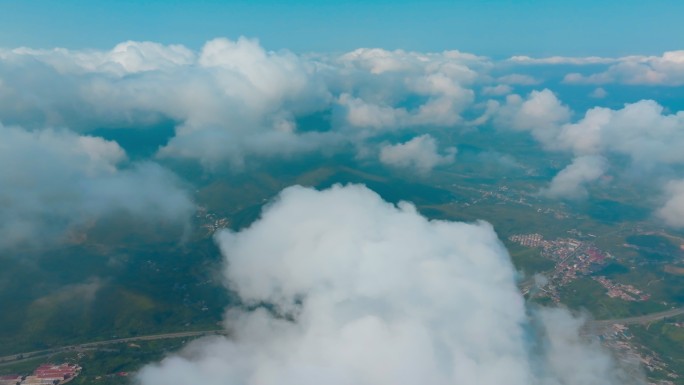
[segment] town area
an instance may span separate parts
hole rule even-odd
[[[523,294],[533,297],[547,297],[557,304],[561,303],[559,289],[581,277],[590,275],[598,270],[615,256],[598,248],[590,242],[583,241],[572,238],[560,238],[553,240],[546,240],[540,233],[512,235],[509,240],[524,246],[534,248],[541,248],[541,256],[555,262],[554,269],[536,280],[533,285],[523,285]],[[609,297],[622,299],[628,301],[644,301],[650,298],[648,294],[630,285],[616,283],[603,276],[591,278],[605,288]],[[533,288],[535,292],[530,292]]]

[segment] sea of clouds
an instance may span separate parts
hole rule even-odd
[[[551,89],[582,84],[666,87],[680,85],[684,71],[684,51],[667,52],[660,56],[632,56],[621,58],[533,58],[518,56],[501,61],[458,51],[427,53],[364,48],[341,54],[298,54],[264,49],[256,39],[213,39],[197,51],[178,45],[164,45],[152,42],[124,42],[107,51],[26,48],[0,49],[0,184],[0,201],[12,209],[0,212],[0,225],[8,236],[1,243],[6,246],[24,243],[40,232],[59,236],[58,228],[66,228],[121,209],[151,220],[186,221],[194,206],[186,187],[161,162],[174,159],[200,163],[208,173],[226,169],[239,173],[251,159],[285,159],[315,153],[355,152],[358,159],[374,159],[389,167],[425,174],[456,161],[457,143],[439,143],[437,133],[493,127],[500,131],[529,133],[545,151],[564,153],[575,158],[539,193],[553,199],[579,199],[587,197],[587,188],[611,170],[613,157],[625,158],[646,176],[684,165],[684,112],[672,112],[654,100],[634,100],[617,109],[600,106],[576,112]],[[118,143],[92,134],[103,127],[152,130],[164,121],[173,124],[173,135],[148,158],[131,160]],[[673,172],[653,181],[654,217],[673,227],[681,227],[684,208],[680,178]],[[303,129],[297,119],[317,114],[326,115],[325,126]],[[607,98],[604,88],[596,88],[587,98]],[[548,78],[549,68],[563,68],[554,81]]]
[[[290,159],[301,155],[350,152],[357,158],[424,175],[458,161],[458,143],[448,143],[442,133],[491,129],[487,132],[530,135],[543,151],[565,154],[570,160],[539,193],[550,199],[582,199],[589,196],[591,186],[616,167],[630,167],[653,178],[653,218],[673,228],[684,228],[684,180],[664,171],[684,166],[684,112],[671,110],[655,100],[631,100],[616,108],[600,103],[611,98],[610,86],[673,87],[684,82],[684,51],[621,58],[513,57],[502,61],[457,51],[426,53],[364,48],[341,54],[268,51],[255,40],[217,38],[197,50],[151,42],[124,42],[110,50],[0,49],[0,250],[37,242],[58,242],[71,230],[122,213],[149,224],[188,223],[195,209],[192,187],[169,166],[169,161],[195,162],[209,175],[218,171],[243,172],[253,159]],[[301,187],[286,188],[264,211],[260,219],[240,232],[222,231],[215,237],[225,259],[225,281],[246,306],[228,311],[224,322],[231,336],[196,341],[181,352],[142,370],[136,380],[145,385],[227,384],[523,384],[558,385],[642,383],[643,379],[620,366],[597,342],[580,336],[583,320],[562,309],[528,308],[516,287],[516,275],[508,255],[490,224],[431,221],[420,215],[410,203],[390,204],[363,186],[349,185],[318,191]],[[99,128],[153,130],[164,122],[171,122],[174,134],[147,158],[131,157],[121,143],[97,135]],[[559,98],[556,87],[585,87],[596,106],[576,110]],[[324,115],[322,127],[302,127],[300,117]]]

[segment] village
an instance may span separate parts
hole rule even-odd
[[[512,235],[509,240],[526,247],[541,248],[541,256],[555,262],[554,269],[544,274],[542,279],[535,282],[535,292],[531,295],[548,297],[555,303],[560,303],[559,289],[580,277],[589,275],[597,271],[614,257],[609,253],[599,249],[591,243],[572,238],[560,238],[553,240],[546,240],[540,233]],[[628,301],[644,301],[650,298],[648,294],[632,286],[614,282],[604,276],[599,276],[591,278],[605,288],[609,297],[622,299]],[[529,294],[531,287],[524,290],[524,294]]]
[[[0,385],[58,385],[68,383],[79,375],[82,368],[76,364],[70,363],[64,363],[60,364],[43,364],[36,368],[31,375],[27,375],[13,374],[0,376]]]
[[[581,277],[590,275],[606,264],[608,260],[613,259],[612,255],[599,249],[591,243],[572,238],[560,238],[552,241],[544,239],[542,235],[537,233],[512,235],[509,240],[526,247],[535,248],[541,248],[540,255],[555,262],[554,270],[544,274],[543,279],[535,279],[532,285],[522,285],[523,294],[533,297],[549,297],[556,305],[560,303],[559,288]],[[664,373],[668,380],[648,383],[655,385],[671,385],[680,377],[671,370],[658,354],[635,343],[627,325],[616,323],[596,331],[596,335],[603,345],[611,350],[619,360],[627,363],[632,362],[638,362],[649,372],[657,372]],[[590,277],[606,289],[606,295],[611,298],[616,298],[626,301],[639,302],[648,300],[650,295],[632,285],[617,283],[602,275]]]

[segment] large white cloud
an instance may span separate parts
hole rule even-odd
[[[226,276],[230,285],[247,305],[271,304],[273,310],[231,310],[226,321],[232,337],[197,341],[180,353],[141,370],[137,379],[144,385],[167,385],[197,383],[208,385],[333,384],[348,385],[455,384],[566,385],[628,383],[609,356],[596,346],[582,341],[578,335],[580,323],[563,311],[542,311],[535,330],[530,326],[524,302],[515,284],[515,272],[505,250],[490,225],[482,222],[470,224],[428,220],[419,215],[411,204],[391,205],[363,186],[354,185],[319,191],[298,187],[287,188],[251,227],[237,233],[222,231],[216,238],[226,259]]]
[[[428,172],[437,166],[453,163],[455,158],[456,148],[452,147],[446,149],[444,154],[440,155],[438,148],[437,142],[431,135],[426,134],[412,138],[406,142],[393,145],[387,144],[381,146],[379,157],[381,163],[396,167],[414,169],[422,173]]]
[[[126,165],[126,154],[116,143],[89,136],[81,136],[69,131],[49,129],[33,132],[20,128],[0,125],[0,207],[0,231],[3,235],[0,239],[0,248],[22,245],[38,245],[59,239],[72,230],[76,230],[108,215],[124,213],[133,216],[143,223],[163,223],[185,225],[193,211],[193,204],[188,194],[170,172],[153,163],[146,163]]]

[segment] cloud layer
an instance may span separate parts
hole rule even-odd
[[[64,130],[44,130],[33,132],[17,127],[0,126],[0,201],[3,209],[0,213],[0,248],[24,245],[38,245],[64,237],[71,231],[80,230],[109,215],[122,213],[135,216],[138,221],[149,223],[185,224],[194,210],[191,198],[172,173],[153,163],[127,164],[126,155],[118,144],[100,138],[80,135]]]
[[[234,40],[220,38],[209,41],[198,51],[179,45],[127,41],[107,51],[54,49],[38,50],[28,48],[0,49],[0,122],[35,134],[47,129],[51,136],[69,131],[114,152],[104,156],[117,157],[116,143],[89,137],[100,128],[112,129],[155,130],[161,123],[173,126],[173,135],[162,140],[151,161],[188,160],[199,163],[207,170],[242,170],[251,159],[288,158],[302,154],[356,151],[359,159],[371,154],[387,166],[411,168],[423,174],[437,166],[454,162],[453,143],[440,143],[446,148],[440,153],[435,138],[445,139],[437,130],[450,133],[488,125],[529,133],[548,151],[563,151],[575,157],[544,192],[548,196],[563,198],[584,196],[585,188],[607,170],[614,157],[623,157],[643,171],[683,165],[684,123],[682,112],[671,112],[653,100],[632,101],[621,108],[597,107],[575,112],[550,89],[548,81],[528,70],[532,66],[552,66],[582,68],[582,82],[592,76],[598,82],[659,85],[679,85],[682,60],[680,51],[667,52],[661,56],[632,56],[621,58],[544,58],[514,57],[503,62],[459,51],[428,53],[362,48],[347,53],[297,55],[288,51],[266,51],[257,40],[245,38]],[[106,161],[88,159],[96,169],[104,164],[133,180],[144,169],[160,168],[152,163],[133,165],[112,158]],[[605,97],[607,91],[598,88],[592,95]],[[19,163],[7,153],[4,159],[11,164]],[[602,67],[607,75],[588,73]],[[572,81],[573,74],[566,76],[566,88]],[[397,138],[414,138],[401,144]],[[30,225],[14,227],[17,232]]]
[[[629,56],[620,58],[613,60],[614,64],[610,65],[605,71],[586,75],[578,73],[571,73],[565,76],[564,81],[571,84],[601,84],[616,83],[634,85],[643,85],[678,86],[684,84],[684,51],[669,51],[660,56]]]
[[[388,131],[418,126],[452,126],[463,121],[462,113],[474,101],[474,91],[470,88],[490,65],[487,59],[455,51],[431,54],[375,49],[361,49],[341,55],[299,56],[287,51],[268,52],[254,39],[240,38],[234,41],[220,38],[208,41],[198,53],[179,45],[163,45],[151,42],[123,42],[109,51],[36,50],[25,48],[0,51],[0,121],[29,128],[63,126],[83,132],[100,127],[145,127],[169,119],[175,126],[175,135],[158,152],[157,156],[197,160],[208,168],[223,166],[226,162],[239,169],[249,156],[267,157],[292,155],[378,135]],[[329,126],[305,127],[298,125],[298,118],[317,113],[333,114]]]
[[[240,233],[222,231],[216,238],[226,259],[226,279],[247,305],[271,304],[272,313],[260,307],[252,311],[230,310],[225,321],[233,337],[197,341],[180,353],[142,370],[137,379],[145,385],[201,383],[209,385],[248,384],[446,384],[629,384],[609,356],[595,345],[582,341],[577,334],[581,323],[562,310],[544,310],[535,317],[538,326],[530,325],[524,302],[516,287],[514,270],[507,253],[489,224],[482,222],[472,224],[425,220],[410,203],[390,204],[363,186],[352,185],[319,191],[298,187],[287,188],[264,212],[261,219]]]

